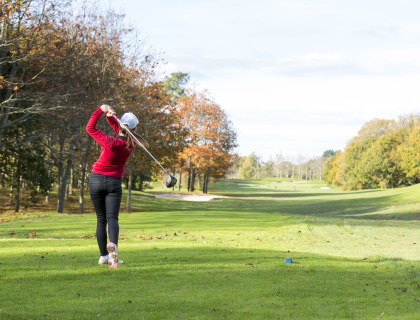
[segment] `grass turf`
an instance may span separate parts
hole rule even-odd
[[[392,190],[373,190],[345,193],[337,189],[319,189],[325,185],[318,183],[297,184],[266,181],[228,181],[212,184],[210,193],[231,196],[210,202],[192,202],[144,197],[145,193],[135,193],[132,213],[120,212],[120,258],[126,262],[116,270],[96,264],[99,255],[94,234],[96,219],[93,213],[81,215],[46,212],[28,212],[18,215],[3,211],[0,233],[0,319],[302,319],[417,319],[420,311],[419,231],[420,205],[418,199],[420,185]],[[292,264],[283,263],[288,256],[294,260]],[[238,182],[253,185],[242,186]]]

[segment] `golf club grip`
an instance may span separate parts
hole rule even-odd
[[[122,123],[116,116],[117,115],[113,115],[113,116],[118,122],[120,126],[121,127],[125,129],[128,133],[152,158],[165,172],[167,174],[170,176],[171,176],[155,158],[146,148],[130,131],[125,124]]]

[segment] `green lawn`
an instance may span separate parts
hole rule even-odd
[[[209,193],[228,197],[208,202],[193,202],[147,197],[155,192],[168,192],[162,189],[133,194],[132,214],[123,210],[120,215],[120,258],[126,262],[115,270],[97,263],[99,255],[94,235],[96,222],[95,214],[56,214],[52,211],[32,212],[16,215],[4,210],[0,216],[0,281],[0,319],[381,319],[420,319],[420,185],[392,190],[370,190],[345,193],[336,188],[324,189],[323,183],[276,183],[272,180],[228,181],[211,184]],[[288,257],[292,258],[293,264],[283,262]]]

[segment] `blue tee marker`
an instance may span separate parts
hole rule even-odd
[[[292,263],[292,258],[288,257],[289,258],[286,258],[284,262],[290,264]]]

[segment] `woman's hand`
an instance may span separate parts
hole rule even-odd
[[[108,105],[104,105],[106,104],[102,105],[100,106],[102,107],[100,107],[103,112],[106,113],[110,110],[108,109],[113,109]]]
[[[112,107],[108,106],[110,105],[101,105],[101,107],[100,107],[103,112],[106,113],[107,118],[108,117],[111,117],[116,114]]]
[[[109,117],[111,117],[115,115],[116,114],[114,110],[112,110],[114,109],[110,107],[107,112],[106,116]]]

